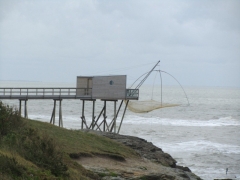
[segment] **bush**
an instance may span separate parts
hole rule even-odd
[[[19,128],[19,127],[22,123],[21,117],[18,112],[18,110],[14,109],[8,105],[4,105],[0,100],[0,138],[6,135],[14,129]]]
[[[24,167],[18,164],[15,158],[11,158],[7,156],[3,155],[0,155],[0,171],[1,173],[11,175],[13,177],[19,177],[24,175]]]
[[[37,165],[39,167],[51,171],[51,175],[52,174],[57,177],[68,177],[67,169],[68,170],[67,166],[63,162],[63,153],[58,147],[57,143],[51,138],[46,134],[40,134],[38,130],[30,127],[25,124],[24,121],[19,114],[17,110],[7,105],[4,105],[0,100],[0,145],[8,147],[15,150],[21,156]],[[13,174],[17,176],[21,176],[22,168],[18,165],[16,160],[13,157],[12,159],[4,156],[0,156],[0,172],[3,172]]]
[[[59,149],[57,145],[52,138],[45,134],[41,136],[39,134],[37,130],[32,128],[26,128],[21,134],[21,136],[18,143],[18,147],[20,147],[19,152],[21,154],[28,160],[29,160],[37,165],[37,166],[50,170],[53,175],[57,176],[61,176],[65,177],[68,176],[67,170],[68,170],[67,166],[63,163],[63,154]]]

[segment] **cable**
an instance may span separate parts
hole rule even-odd
[[[160,77],[161,83],[161,107],[162,105],[162,77],[160,69],[159,70]]]
[[[133,84],[128,88],[131,88],[140,78],[150,72],[145,72],[147,73],[142,74],[138,79],[133,82]]]
[[[152,94],[151,98],[153,101],[153,91],[154,87],[157,74],[156,72],[154,79],[152,89]]]
[[[175,77],[168,73],[164,71],[160,70],[158,70],[169,75],[176,80],[182,89],[185,94],[187,101],[188,101],[188,105],[190,105],[187,95],[185,91],[180,83]]]

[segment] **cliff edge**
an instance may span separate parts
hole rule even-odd
[[[112,157],[95,156],[81,157],[78,159],[76,161],[87,169],[96,173],[101,176],[103,180],[134,180],[138,179],[147,180],[201,180],[201,178],[192,173],[188,167],[184,167],[176,165],[177,161],[168,154],[162,151],[162,149],[155,146],[150,142],[138,137],[122,135],[111,133],[102,132],[89,130],[84,130],[84,132],[91,133],[106,137],[131,148],[138,154],[139,158],[132,158],[120,159]]]

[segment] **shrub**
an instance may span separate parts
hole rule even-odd
[[[0,138],[6,135],[14,129],[19,128],[19,127],[22,123],[21,117],[20,116],[18,112],[18,110],[14,109],[8,105],[4,105],[0,100]]]
[[[19,153],[21,154],[27,159],[36,164],[36,165],[45,169],[49,169],[53,175],[58,176],[64,176],[62,177],[68,176],[67,170],[68,170],[67,166],[63,163],[63,154],[59,149],[55,141],[46,134],[40,136],[38,131],[36,129],[30,128],[26,128],[21,134],[21,136],[18,143],[21,148],[19,149]]]
[[[18,111],[7,105],[4,105],[0,100],[0,144],[15,150],[21,156],[37,165],[37,166],[50,171],[54,176],[59,177],[68,177],[67,169],[68,170],[67,166],[63,162],[63,153],[58,147],[57,143],[51,138],[46,134],[40,134],[38,130],[30,127],[23,123],[25,122],[18,113]],[[4,156],[0,156],[0,164],[6,164],[4,165],[0,165],[0,172],[3,172],[13,174],[17,176],[21,176],[22,169],[14,158],[10,159]]]
[[[0,172],[4,174],[7,174],[13,177],[19,177],[24,175],[24,167],[18,164],[15,158],[6,156],[4,155],[0,155]]]

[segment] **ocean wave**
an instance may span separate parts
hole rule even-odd
[[[144,117],[132,115],[128,116],[126,116],[123,122],[125,124],[149,124],[147,125],[153,124],[157,124],[163,126],[185,126],[190,127],[188,126],[195,127],[201,127],[228,126],[240,126],[240,121],[230,116],[216,119],[205,120],[183,119],[171,119],[167,118],[151,117]],[[66,126],[71,128],[71,125],[73,129],[76,124],[76,123],[80,123],[82,119],[78,116],[63,116],[63,121]],[[29,115],[28,117],[31,119],[39,120],[40,121],[49,122],[51,117],[50,115],[42,115],[38,114],[40,115]],[[92,118],[92,117],[86,117],[87,122],[91,124]],[[117,123],[120,123],[121,118],[117,118]],[[106,120],[110,123],[112,119],[107,118],[109,119]],[[55,119],[58,120],[58,116],[56,113]]]
[[[197,120],[191,119],[187,120],[181,119],[173,119],[153,117],[150,118],[137,116],[128,116],[124,121],[124,123],[129,124],[158,124],[168,126],[240,126],[240,121],[231,117],[232,116],[219,118],[218,119],[202,120]]]
[[[156,143],[156,147],[157,146],[165,147],[162,149],[169,151],[177,151],[177,152],[181,151],[181,149],[185,152],[203,152],[203,151],[211,153],[211,154],[216,153],[234,154],[240,154],[240,146],[236,145],[226,144],[222,144],[206,140],[198,140],[194,141],[190,141],[174,143],[169,144],[165,143]]]

